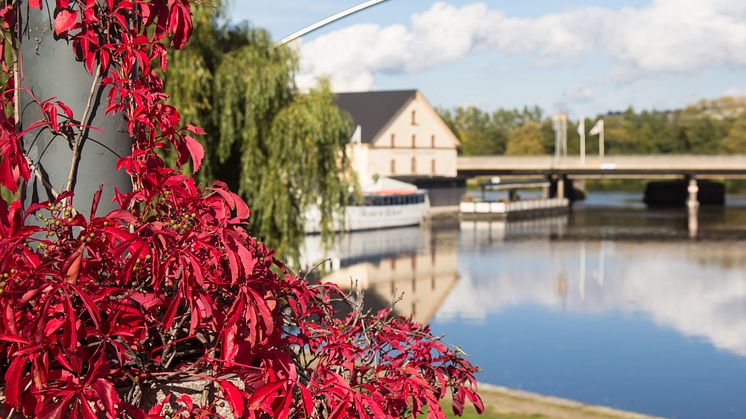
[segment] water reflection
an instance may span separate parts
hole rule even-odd
[[[656,324],[676,329],[680,334],[704,338],[720,349],[746,356],[746,280],[743,269],[733,269],[727,261],[744,258],[738,243],[723,242],[711,243],[608,242],[584,242],[515,242],[490,245],[493,252],[469,252],[460,254],[461,279],[437,313],[440,320],[457,317],[480,320],[514,306],[529,304],[578,313],[644,313]]]
[[[355,233],[342,237],[335,249],[329,252],[321,252],[322,247],[318,236],[308,237],[305,245],[304,260],[308,263],[328,258],[326,269],[332,270],[323,279],[348,289],[355,284],[365,290],[365,300],[368,308],[378,308],[397,300],[395,310],[399,315],[410,316],[420,322],[429,323],[457,281],[457,255],[455,243],[456,231],[451,229],[443,231],[433,230],[428,226]]]
[[[746,385],[746,257],[741,249],[746,237],[746,207],[702,208],[694,215],[684,209],[651,211],[612,196],[609,201],[599,201],[579,207],[567,216],[511,223],[471,221],[345,235],[327,255],[329,275],[325,279],[348,288],[354,279],[366,291],[366,300],[372,307],[383,306],[404,293],[395,310],[400,314],[431,324],[435,333],[447,333],[450,340],[460,343],[485,370],[479,380],[660,415],[680,417],[746,417],[746,402],[739,393]],[[309,237],[303,253],[307,263],[326,257],[318,237]]]

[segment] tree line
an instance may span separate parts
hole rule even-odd
[[[746,97],[725,97],[711,100],[703,100],[681,109],[661,111],[655,110],[637,111],[630,107],[620,112],[607,112],[585,121],[586,139],[586,151],[588,155],[598,154],[598,142],[596,137],[590,137],[589,132],[599,117],[605,120],[605,153],[621,155],[640,154],[746,154]],[[439,109],[440,115],[462,142],[461,155],[540,155],[555,154],[555,132],[551,116],[537,106],[518,109],[498,109],[492,112],[470,106],[451,109]],[[568,120],[568,154],[576,156],[579,152],[578,120]]]

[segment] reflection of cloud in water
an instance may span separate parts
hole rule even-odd
[[[497,242],[476,248],[468,244],[459,254],[460,279],[435,316],[444,321],[452,318],[486,319],[489,314],[498,313],[510,307],[529,304],[580,313],[603,313],[608,312],[643,313],[651,317],[655,323],[678,330],[682,334],[705,338],[720,348],[746,357],[746,275],[742,265],[731,261],[743,259],[740,242],[697,242],[677,241],[665,243],[657,242],[554,242],[542,241]],[[585,247],[585,276],[579,264]],[[604,272],[599,272],[599,265],[604,265]]]

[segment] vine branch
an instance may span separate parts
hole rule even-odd
[[[87,130],[88,120],[90,116],[92,109],[93,100],[96,94],[96,90],[100,82],[101,76],[101,65],[97,63],[86,105],[81,122],[81,127],[73,143],[73,153],[72,157],[66,185],[64,189],[66,191],[70,191],[73,185],[76,176],[80,158],[81,146],[84,134]]]

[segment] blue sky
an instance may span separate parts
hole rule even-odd
[[[302,59],[298,84],[307,88],[320,76],[329,76],[338,91],[419,88],[435,106],[477,105],[486,109],[539,105],[549,112],[562,105],[574,116],[589,115],[633,106],[637,109],[668,109],[682,106],[702,98],[713,98],[729,94],[746,94],[746,1],[736,0],[571,1],[543,0],[505,1],[433,0],[390,0],[378,6],[336,23],[305,38],[297,44]],[[335,0],[298,1],[234,0],[232,20],[250,20],[254,25],[269,28],[276,39],[360,2]]]

